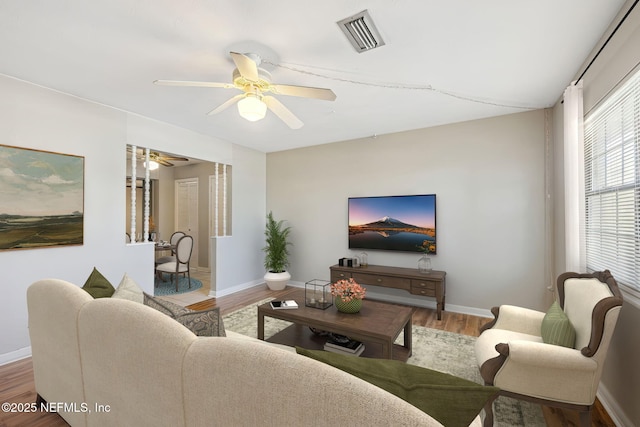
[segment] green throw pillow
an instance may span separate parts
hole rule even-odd
[[[543,319],[541,327],[541,336],[544,343],[574,348],[576,336],[575,330],[570,321],[556,300],[548,310]]]
[[[499,388],[491,386],[484,386],[455,376],[393,360],[357,357],[316,350],[308,350],[296,346],[296,351],[300,354],[331,365],[373,384],[397,396],[420,409],[434,418],[447,427],[468,426],[478,415],[486,403],[498,392]]]
[[[114,294],[115,290],[109,281],[94,267],[92,272],[82,288],[87,292],[94,298],[110,298]]]

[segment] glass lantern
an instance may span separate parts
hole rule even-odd
[[[314,279],[305,283],[305,306],[313,308],[325,309],[333,305],[333,297],[330,290],[331,282],[324,280]]]

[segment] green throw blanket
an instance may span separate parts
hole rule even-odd
[[[485,386],[448,374],[392,360],[383,359],[363,358],[317,350],[312,350],[296,347],[298,353],[333,366],[360,378],[381,388],[397,396],[420,409],[434,418],[447,427],[467,427],[480,412],[486,403],[500,390],[496,387]]]

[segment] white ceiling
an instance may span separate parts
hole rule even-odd
[[[266,152],[276,151],[432,126],[553,106],[622,6],[625,0],[455,0],[349,0],[302,1],[298,0],[259,1],[255,0],[56,0],[6,0],[0,2],[0,73]],[[230,82],[234,67],[229,51],[258,53],[271,64],[263,64],[276,83],[332,88],[338,97],[334,102],[283,96],[277,97],[306,124],[299,130],[290,129],[270,112],[264,120],[251,123],[239,117],[235,106],[211,117],[205,114],[239,92],[231,89],[157,86],[151,82],[161,79]],[[387,45],[367,52],[357,54],[335,22],[367,9]]]

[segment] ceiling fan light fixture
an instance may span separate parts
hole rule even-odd
[[[159,168],[159,163],[153,160],[150,160],[147,166],[147,162],[145,162],[145,167],[149,166],[148,167],[148,168],[151,172],[151,170],[155,170]]]
[[[252,122],[260,120],[264,118],[266,114],[267,106],[260,98],[258,95],[252,94],[248,94],[237,103],[238,109],[240,116],[247,120]]]

